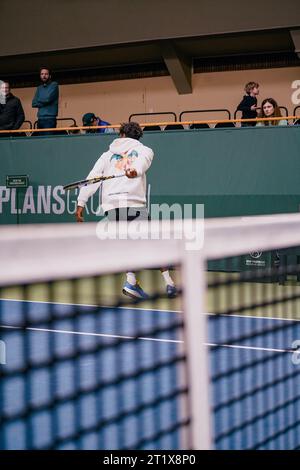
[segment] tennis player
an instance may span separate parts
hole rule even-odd
[[[86,179],[113,174],[125,173],[126,177],[109,180],[104,183],[102,189],[102,208],[109,221],[120,221],[124,220],[131,221],[136,219],[141,220],[149,220],[149,215],[146,206],[146,173],[150,166],[154,155],[152,149],[144,145],[139,141],[143,134],[142,130],[138,123],[131,122],[121,124],[119,132],[119,138],[115,139],[111,144],[108,151],[102,154],[87,177]],[[139,284],[137,280],[134,272],[127,272],[127,278],[123,288],[123,293],[134,298],[146,299],[149,297]],[[83,216],[84,208],[88,200],[96,191],[101,183],[88,186],[82,187],[79,193],[78,198],[76,216],[77,222],[83,222]],[[165,282],[167,294],[169,298],[175,297],[177,293],[176,288],[168,270],[161,269],[162,275]]]

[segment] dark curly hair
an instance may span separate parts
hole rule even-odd
[[[143,132],[140,126],[137,122],[128,122],[126,123],[122,123],[119,130],[119,134],[124,136],[130,138],[138,140],[143,136]]]

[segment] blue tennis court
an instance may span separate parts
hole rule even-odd
[[[181,330],[183,316],[180,312],[134,308],[96,308],[92,306],[77,305],[74,317],[74,305],[66,304],[1,300],[1,338],[5,343],[6,364],[0,366],[7,375],[0,383],[1,399],[6,424],[1,427],[1,448],[11,449],[46,448],[69,449],[178,449],[182,448],[180,434],[188,425],[189,417],[182,416],[181,404],[188,394],[182,371],[185,363],[184,342]],[[299,366],[291,360],[298,358],[291,343],[300,338],[300,322],[284,319],[237,316],[208,315],[209,332],[208,337],[211,374],[211,403],[213,410],[214,447],[221,449],[261,448],[268,449],[282,449],[298,447],[300,442]],[[49,325],[49,313],[53,318]]]

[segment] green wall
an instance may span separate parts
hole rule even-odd
[[[300,204],[300,127],[289,127],[194,130],[190,131],[150,132],[144,134],[143,143],[153,148],[155,155],[152,165],[148,173],[148,182],[151,186],[151,203],[194,203],[205,204],[205,213],[206,217],[292,212],[298,212]],[[108,146],[115,136],[109,135],[87,135],[36,137],[0,138],[0,212],[1,224],[10,223],[27,223],[64,222],[74,220],[74,213],[76,205],[76,195],[74,191],[64,194],[62,187],[66,183],[83,178],[87,175],[97,158]],[[6,175],[29,174],[30,187],[26,190],[18,190],[18,208],[16,190],[6,188]],[[87,207],[91,213],[86,220],[95,220],[99,198],[97,194]]]

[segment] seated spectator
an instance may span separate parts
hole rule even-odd
[[[242,111],[242,119],[253,119],[257,117],[257,97],[259,93],[259,84],[255,82],[250,82],[246,84],[245,89],[246,94],[243,98],[239,105],[238,104],[237,110]],[[250,121],[248,122],[242,122],[242,127],[255,126],[255,121]]]
[[[15,130],[19,129],[22,125],[25,119],[25,117],[22,105],[20,99],[13,95],[10,91],[10,86],[8,82],[2,82],[0,90],[1,97],[0,106],[0,130]],[[12,133],[6,133],[4,134],[0,134],[0,136],[19,135]]]
[[[263,100],[261,107],[261,111],[259,117],[262,118],[282,117],[282,115],[277,103],[273,98],[267,98]],[[267,121],[261,121],[256,124],[257,126],[282,125],[286,125],[288,124],[286,119],[276,120],[271,120],[270,118],[270,121],[266,120]]]
[[[102,120],[102,119],[98,117],[93,113],[85,113],[82,118],[83,126],[93,126],[91,127],[100,126],[106,126],[110,125],[110,123]],[[86,130],[86,133],[110,133],[115,132],[114,129],[110,128],[102,128],[98,129],[90,129]]]

